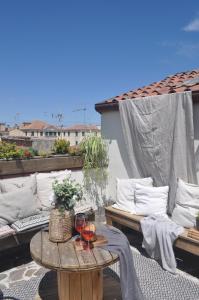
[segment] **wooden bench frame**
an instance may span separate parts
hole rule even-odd
[[[141,230],[140,220],[144,217],[125,212],[121,210],[116,209],[111,206],[105,208],[105,214],[107,222],[107,224],[112,225],[115,223],[132,229],[139,232],[143,232]],[[183,250],[193,254],[199,256],[199,240],[196,240],[192,238],[188,237],[188,229],[185,229],[184,233],[179,236],[176,241],[174,245],[175,247]]]

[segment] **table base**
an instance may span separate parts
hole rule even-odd
[[[79,299],[84,300],[102,300],[103,298],[103,279],[102,270],[96,270],[98,271],[93,271],[81,273],[70,273],[62,271],[58,271],[57,273],[58,283],[58,290],[59,300],[75,300]]]

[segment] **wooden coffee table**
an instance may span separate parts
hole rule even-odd
[[[118,255],[109,251],[107,251],[99,247],[94,248],[91,250],[76,250],[74,244],[71,240],[64,243],[56,243],[49,241],[49,236],[48,232],[42,231],[36,234],[32,239],[30,243],[30,251],[33,259],[39,264],[49,269],[56,270],[57,272],[59,300],[99,300],[103,300],[103,282],[102,269],[118,261]]]

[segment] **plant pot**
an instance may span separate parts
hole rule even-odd
[[[68,240],[72,237],[73,226],[74,222],[74,211],[67,211],[61,212],[57,209],[52,209],[50,214],[49,227],[49,240],[53,242],[64,242]]]
[[[199,230],[199,218],[196,218],[196,229]]]

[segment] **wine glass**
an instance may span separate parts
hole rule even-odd
[[[95,229],[94,225],[90,222],[88,222],[90,221],[86,222],[86,226],[83,229],[81,233],[84,240],[87,241],[87,248],[90,249],[91,249],[90,245],[90,241],[93,239],[95,231]]]
[[[76,213],[75,220],[75,228],[78,233],[79,231],[80,237],[81,240],[81,235],[82,231],[86,224],[86,215],[83,213],[78,213],[77,215]]]

